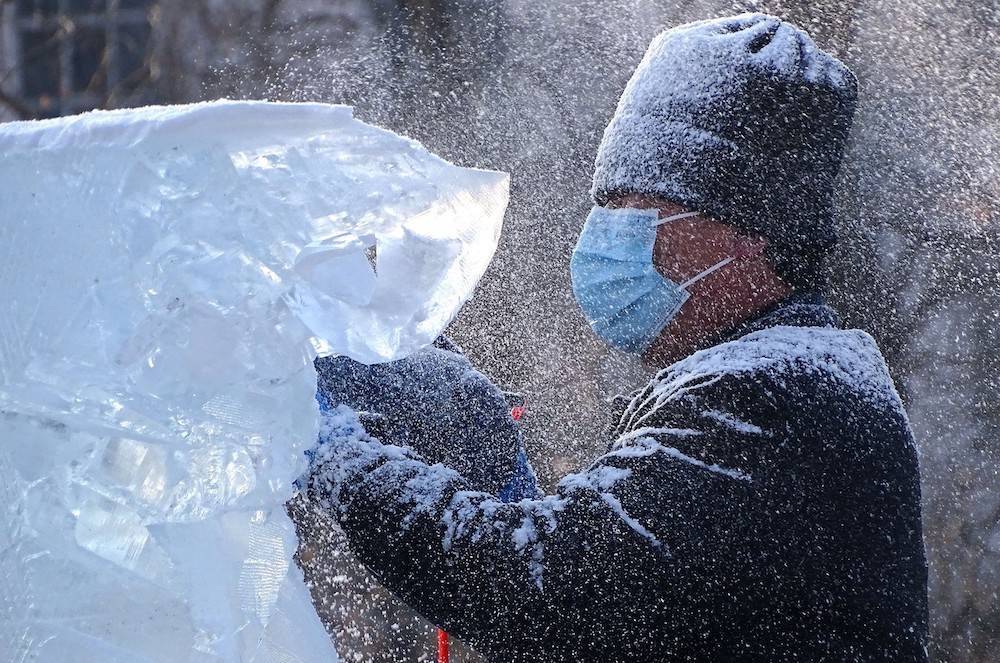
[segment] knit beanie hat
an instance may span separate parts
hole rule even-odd
[[[796,262],[822,256],[836,240],[832,217],[833,187],[856,105],[857,81],[851,71],[835,57],[819,49],[805,32],[779,18],[757,13],[690,23],[662,32],[652,42],[626,88],[598,149],[592,194],[599,206],[617,194],[655,194],[767,239],[780,274]]]

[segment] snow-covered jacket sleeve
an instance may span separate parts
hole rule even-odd
[[[789,660],[864,660],[925,661],[926,571],[921,536],[919,478],[916,453],[903,408],[874,341],[862,332],[817,328],[774,327],[704,351],[664,370],[632,399],[612,434],[609,450],[584,471],[564,478],[553,495],[506,504],[490,493],[475,491],[458,473],[426,461],[407,448],[386,445],[366,435],[348,410],[332,411],[310,480],[311,492],[337,516],[357,556],[391,590],[431,620],[473,645],[491,661],[508,661]]]
[[[716,567],[738,564],[741,521],[719,516],[719,503],[735,514],[746,499],[751,478],[735,469],[706,464],[675,449],[668,441],[700,434],[694,430],[661,428],[655,434],[626,435],[585,471],[564,477],[553,495],[506,504],[491,494],[474,491],[459,474],[440,465],[430,465],[408,448],[385,445],[365,434],[350,411],[343,407],[327,416],[323,433],[328,438],[314,464],[310,490],[337,516],[356,554],[384,585],[434,622],[497,659],[521,660],[519,653],[544,650],[555,660],[578,660],[580,651],[600,648],[593,640],[604,625],[613,633],[624,620],[636,631],[663,611],[648,611],[651,588],[669,613],[671,601],[692,620],[698,615],[697,597],[705,596],[706,578],[725,589]],[[630,636],[625,648],[646,646],[642,639]],[[647,633],[661,633],[664,625],[651,623]],[[703,606],[718,609],[717,600]],[[651,568],[658,576],[651,585]]]

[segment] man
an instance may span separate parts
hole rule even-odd
[[[862,331],[841,331],[821,296],[823,257],[833,243],[831,193],[856,101],[856,79],[839,61],[818,49],[804,32],[771,16],[755,14],[679,26],[656,37],[627,87],[598,152],[593,191],[595,201],[571,260],[574,292],[594,330],[609,343],[666,368],[625,403],[607,453],[559,483],[555,494],[506,503],[494,496],[514,474],[520,441],[501,394],[454,349],[436,348],[396,364],[367,368],[339,358],[317,362],[328,414],[310,480],[310,493],[335,512],[356,553],[385,585],[437,624],[478,648],[490,661],[926,661],[926,589],[917,459],[905,413],[874,340]],[[350,409],[360,410],[370,437]]]

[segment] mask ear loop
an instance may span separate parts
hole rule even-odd
[[[706,269],[683,283],[679,287],[680,289],[685,290],[690,286],[694,284],[735,260],[736,256],[731,256],[726,258],[714,265]]]
[[[738,258],[743,258],[752,257],[762,252],[763,248],[759,251],[752,251],[745,254],[732,256],[726,258],[692,277],[680,285],[678,289],[686,290],[691,286],[718,270],[732,262]],[[658,220],[653,226],[658,226],[676,220],[699,216],[702,212],[695,211],[672,215]]]
[[[683,219],[701,215],[701,213],[697,211],[687,212],[673,215],[666,217],[662,219],[658,219],[654,224],[654,226],[658,226],[667,223],[671,221]]]
[[[735,256],[729,257],[710,267],[704,270],[700,273],[689,279],[679,286],[679,289],[685,290],[691,285],[706,277],[715,271],[735,260]],[[692,211],[677,214],[666,217],[657,221],[653,226],[658,226],[673,221],[698,216],[702,213],[698,211]]]
[[[717,270],[738,259],[742,259],[755,257],[764,251],[763,244],[760,249],[745,252],[732,256],[726,258],[689,279],[679,286],[681,289],[685,289],[701,280]]]

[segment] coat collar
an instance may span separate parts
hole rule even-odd
[[[739,325],[723,338],[724,341],[731,341],[751,333],[778,326],[817,327],[839,328],[839,321],[836,312],[827,304],[823,296],[815,292],[794,293],[759,315]]]
[[[836,312],[827,304],[825,298],[820,294],[812,291],[792,294],[755,317],[740,324],[727,334],[723,334],[717,344],[732,341],[749,334],[776,326],[825,327],[836,328],[840,326]],[[617,395],[611,401],[612,420],[607,432],[613,437],[622,416],[639,390],[626,395]],[[653,381],[659,380],[659,374]]]

